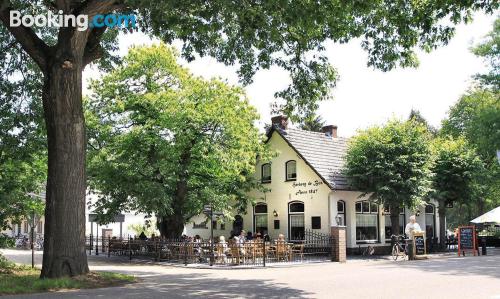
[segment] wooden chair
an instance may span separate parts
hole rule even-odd
[[[246,260],[252,260],[252,262],[255,262],[255,244],[252,242],[246,242],[243,247],[244,249],[242,253],[244,254]]]
[[[276,259],[276,246],[271,244],[270,242],[268,243],[266,243],[266,258],[270,259],[268,260],[275,259]]]
[[[231,261],[234,265],[234,263],[239,265],[241,261],[240,250],[239,246],[238,245],[234,243],[229,243]],[[235,262],[236,260],[236,263]]]
[[[191,243],[187,243],[180,245],[180,249],[179,251],[180,255],[179,256],[179,260],[185,260],[190,261],[194,259],[195,258],[194,251],[194,244],[190,242]]]
[[[224,246],[221,244],[216,244],[216,251],[215,262],[218,263],[225,264],[226,262],[226,254]]]
[[[289,259],[293,260],[293,257],[298,255],[300,258],[301,263],[303,260],[304,248],[304,244],[296,244],[291,247],[291,258]]]
[[[287,243],[283,241],[277,241],[276,244],[276,253],[277,261],[280,261],[282,258],[284,261],[288,261],[289,257],[289,247]]]
[[[266,246],[266,244],[262,241],[258,241],[254,243],[255,251],[254,249],[254,254],[256,258],[263,258],[264,256],[264,246]]]

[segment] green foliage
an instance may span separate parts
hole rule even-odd
[[[12,262],[7,259],[0,253],[0,275],[3,274],[8,273],[12,273],[12,272],[15,268],[15,263]]]
[[[303,130],[318,132],[321,132],[322,127],[325,126],[325,122],[320,116],[313,113],[309,113],[311,114],[307,114],[305,118],[299,123],[299,128]]]
[[[0,81],[0,228],[6,228],[8,218],[16,221],[30,213],[30,209],[34,203],[32,198],[26,195],[28,192],[39,193],[43,188],[43,184],[46,178],[46,138],[41,96],[43,79],[36,65],[22,49],[20,44],[10,35],[4,27],[0,26]]]
[[[449,138],[437,138],[432,142],[433,162],[431,169],[433,173],[432,184],[432,190],[431,197],[442,203],[451,203],[459,201],[464,203],[472,201],[477,194],[475,189],[477,182],[478,176],[483,170],[483,165],[480,158],[464,138],[459,138],[455,139]]]
[[[362,196],[369,194],[370,199],[378,203],[397,208],[401,207],[414,208],[426,197],[429,191],[429,174],[430,150],[428,145],[430,137],[425,126],[414,121],[403,121],[393,120],[383,126],[376,126],[360,132],[350,142],[346,158],[346,173],[354,190],[359,190],[363,192]]]
[[[158,231],[156,228],[156,223],[157,222],[154,221],[146,223],[145,224],[141,223],[129,224],[128,229],[134,232],[135,236],[140,236],[142,232],[143,233],[147,236],[152,236],[153,234],[158,235],[159,235]]]
[[[330,98],[329,94],[337,79],[337,74],[324,55],[325,42],[329,40],[338,43],[345,43],[358,37],[368,54],[368,65],[386,71],[390,70],[397,66],[412,67],[418,64],[414,49],[419,48],[428,51],[448,43],[454,33],[454,26],[461,22],[469,22],[474,11],[481,10],[491,13],[500,6],[497,1],[470,1],[466,3],[453,1],[357,1],[351,2],[322,0],[313,2],[304,0],[286,1],[237,1],[213,0],[209,2],[190,1],[122,0],[107,8],[103,3],[100,13],[138,13],[139,29],[168,43],[178,40],[183,42],[182,55],[189,60],[202,56],[210,56],[227,65],[239,64],[239,75],[244,84],[251,83],[253,75],[260,69],[268,69],[275,65],[290,73],[291,85],[284,90],[277,92],[276,96],[283,100],[276,108],[294,117],[303,116],[317,109],[318,101]],[[83,6],[88,9],[96,9],[97,3],[85,1],[60,1],[52,5],[43,0],[29,1],[18,0],[4,3],[24,14],[46,14],[49,10],[62,9],[81,10]],[[101,59],[97,61],[100,67],[109,70],[116,61],[117,30],[107,30],[101,35],[89,39],[89,48],[100,46]],[[28,59],[22,59],[23,52],[7,29],[5,19],[0,30],[0,64],[11,70],[15,70],[10,63],[14,60],[24,63],[33,63]],[[62,37],[55,28],[34,28],[35,32],[48,47],[57,45]]]
[[[413,109],[412,108],[408,119],[416,122],[425,126],[430,133],[434,136],[438,134],[438,130],[429,124],[427,120],[424,118],[420,112],[420,111]]]
[[[466,202],[460,201],[451,209],[448,223],[453,225],[466,224],[472,219],[492,208],[500,206],[500,166],[497,160],[496,151],[500,149],[500,80],[499,48],[500,36],[500,21],[498,17],[494,24],[493,31],[489,33],[485,41],[472,48],[473,53],[485,59],[491,68],[487,74],[479,74],[475,76],[479,84],[479,88],[472,89],[460,98],[458,102],[450,108],[448,118],[443,121],[441,136],[452,136],[456,138],[465,138],[471,146],[475,148],[481,159],[483,166],[482,170],[476,173],[476,181],[474,198]]]
[[[185,221],[201,212],[203,205],[212,203],[215,209],[229,213],[231,203],[238,203],[245,207],[247,200],[246,191],[257,184],[252,178],[257,155],[263,152],[260,134],[253,124],[258,117],[254,108],[250,106],[242,90],[215,79],[207,81],[193,76],[176,62],[178,57],[172,48],[162,44],[156,46],[132,48],[124,60],[124,64],[100,80],[92,82],[93,95],[87,101],[87,115],[89,142],[88,172],[91,186],[102,195],[96,206],[96,212],[110,216],[121,210],[135,210],[158,216],[178,216]]]
[[[483,58],[489,66],[490,68],[489,72],[485,74],[478,74],[475,76],[482,86],[482,87],[494,90],[498,92],[500,91],[500,16],[494,22],[493,30],[488,34],[483,42],[477,45],[472,48],[472,52],[476,55]]]
[[[443,126],[441,133],[443,136],[450,135],[457,138],[462,136],[467,140],[469,144],[475,147],[482,160],[484,167],[483,171],[478,175],[480,178],[477,187],[478,193],[474,201],[464,206],[459,205],[455,208],[458,219],[467,215],[469,220],[491,208],[500,205],[500,168],[496,156],[496,152],[500,147],[500,101],[498,92],[487,90],[474,90],[461,97],[459,101],[450,109],[448,118],[443,121]]]
[[[0,234],[0,248],[10,248],[15,247],[15,239],[5,234]]]
[[[130,275],[108,272],[96,272],[90,273],[86,276],[68,277],[53,279],[40,279],[40,270],[21,265],[17,266],[0,255],[0,295],[24,294],[44,292],[51,292],[61,290],[119,286],[125,284],[135,282],[135,278]],[[2,268],[3,264],[7,268]]]
[[[496,150],[500,149],[500,96],[498,92],[477,89],[469,92],[460,98],[458,102],[450,109],[447,119],[443,121],[442,135],[450,135],[456,137],[461,136],[465,136],[470,143],[477,147],[479,153],[485,161],[489,161],[496,156]]]

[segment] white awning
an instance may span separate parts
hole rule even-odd
[[[496,223],[500,224],[500,206],[496,208],[470,221],[473,223]]]

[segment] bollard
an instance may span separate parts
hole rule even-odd
[[[266,244],[265,240],[262,240],[263,248],[263,267],[266,267]]]
[[[92,253],[93,245],[93,236],[91,233],[89,241],[89,255],[93,254]]]
[[[406,242],[406,247],[408,255],[408,260],[415,260],[415,250],[414,246],[413,241],[412,239],[407,239]]]
[[[487,251],[486,242],[487,244],[486,239],[486,237],[483,236],[481,239],[482,252],[480,253],[483,255],[487,255]]]
[[[129,235],[129,240],[128,244],[129,250],[129,260],[132,260],[132,255],[131,242],[131,238]]]
[[[188,249],[188,244],[185,240],[184,245],[184,264],[186,267],[188,263],[187,259]]]

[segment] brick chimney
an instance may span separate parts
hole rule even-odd
[[[339,137],[337,135],[337,129],[338,127],[334,125],[329,125],[322,127],[322,132],[326,134],[325,135],[329,137],[335,138]]]
[[[288,125],[288,117],[284,115],[278,115],[280,116],[275,116],[271,118],[271,122],[273,127],[276,128],[278,128],[282,130],[286,130]]]

